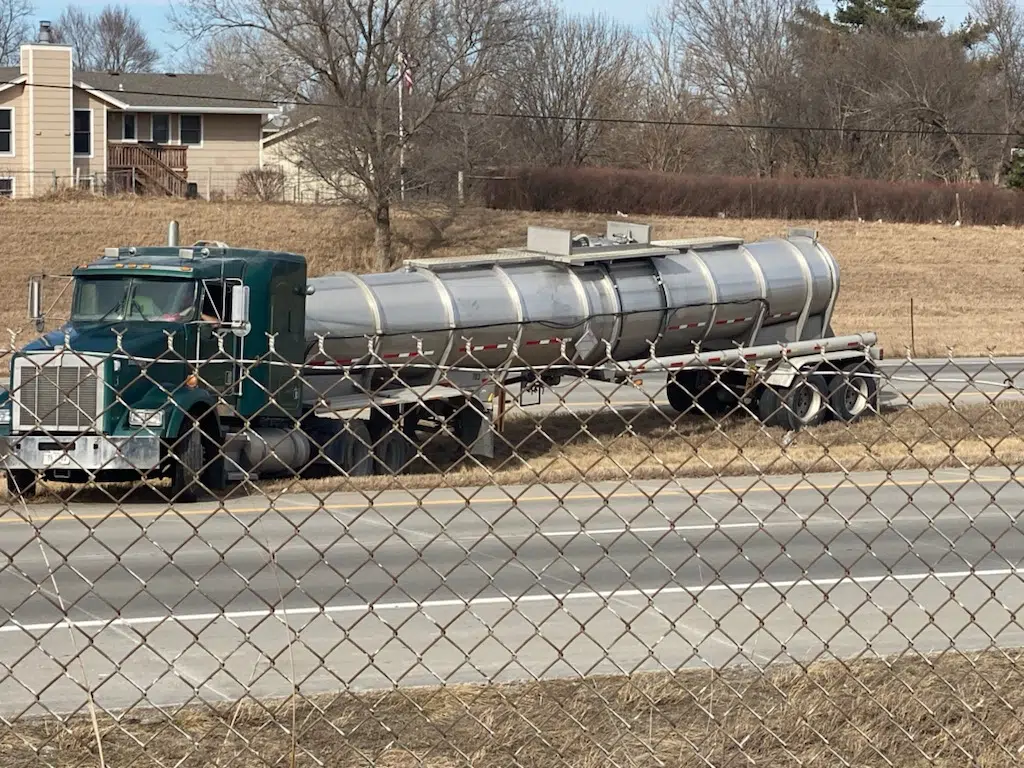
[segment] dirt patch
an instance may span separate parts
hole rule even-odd
[[[901,768],[1014,765],[1024,740],[1024,669],[1020,649],[968,654],[949,651],[940,656],[851,661],[822,660],[805,667],[789,664],[761,670],[737,668],[670,672],[485,686],[462,685],[336,695],[157,711],[135,711],[116,720],[105,715],[98,721],[108,767],[141,763],[189,768],[264,768],[269,765],[410,768],[537,766],[592,768],[599,766],[721,766],[893,765]],[[98,766],[95,738],[86,715],[67,722],[25,719],[4,729],[0,744],[6,766]]]

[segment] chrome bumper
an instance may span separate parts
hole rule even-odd
[[[0,459],[6,469],[29,469],[38,471],[61,470],[148,470],[159,466],[161,453],[160,438],[155,435],[136,435],[125,437],[112,437],[96,435],[62,436],[28,435],[13,435],[0,438]]]

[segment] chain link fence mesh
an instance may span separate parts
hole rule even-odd
[[[292,346],[216,330],[166,334],[162,348],[108,326],[104,344],[53,334],[14,355],[29,338],[12,335],[4,364],[12,386],[0,408],[8,487],[0,520],[4,559],[0,574],[0,748],[5,766],[472,766],[993,765],[1017,764],[1024,749],[1020,553],[1020,368],[1013,360],[877,360],[862,343],[839,361],[824,354],[787,380],[786,354],[716,363],[709,354],[660,371],[657,359],[580,366],[556,332],[543,356],[515,346],[499,355],[467,335],[441,366],[433,337],[358,337],[344,347],[360,353],[339,360],[323,342],[297,357]]]

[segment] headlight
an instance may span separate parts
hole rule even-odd
[[[0,425],[11,425],[11,412],[10,408],[4,407],[0,409]]]
[[[158,409],[137,409],[129,411],[129,425],[135,427],[160,427],[163,423],[163,412]]]

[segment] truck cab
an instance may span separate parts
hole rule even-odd
[[[102,258],[77,266],[70,275],[72,290],[70,318],[64,325],[14,352],[8,389],[0,398],[0,450],[10,490],[30,495],[40,477],[68,482],[132,480],[154,476],[171,476],[173,495],[188,500],[201,488],[223,488],[227,478],[221,446],[227,433],[248,421],[294,423],[301,407],[301,391],[290,369],[303,361],[306,260],[297,254],[231,248],[221,243],[201,242],[186,248],[172,246],[107,248]],[[40,333],[44,328],[41,278],[30,280],[30,312]]]

